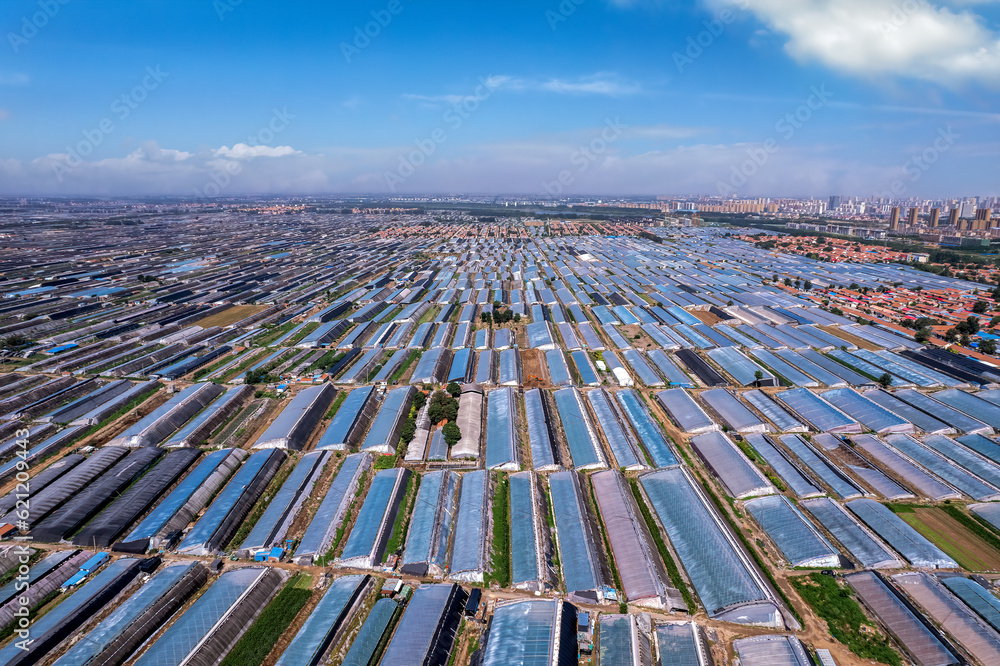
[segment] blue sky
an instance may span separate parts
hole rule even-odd
[[[284,3],[246,0],[5,0],[0,7],[0,194],[102,194],[383,193],[449,192],[641,194],[730,193],[746,196],[872,195],[897,189],[897,196],[937,197],[1000,194],[995,157],[1000,153],[1000,7],[993,0],[705,0],[694,2],[579,0],[468,2],[401,0]]]

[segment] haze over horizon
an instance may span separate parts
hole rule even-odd
[[[634,0],[546,0],[539,2],[469,3],[378,0],[341,6],[312,2],[279,6],[254,0],[136,1],[11,0],[3,4],[0,70],[0,195],[193,195],[469,192],[549,195],[706,193],[755,197],[853,195],[933,198],[1000,194],[995,163],[1000,143],[1000,8],[995,0],[707,0],[677,3]]]

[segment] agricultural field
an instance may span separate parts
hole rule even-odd
[[[915,507],[910,511],[904,511],[898,506],[893,508],[903,520],[957,561],[965,569],[975,572],[1000,572],[1000,552],[940,508],[932,507]]]

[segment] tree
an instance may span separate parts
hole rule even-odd
[[[786,277],[783,282],[785,286],[792,286],[792,282],[791,279]]]
[[[996,342],[991,339],[984,339],[979,342],[978,347],[979,351],[985,354],[992,355],[996,353],[997,347]]]
[[[989,304],[983,300],[977,300],[974,304],[971,311],[977,314],[982,314],[986,312],[989,308]]]
[[[932,332],[930,328],[925,327],[918,329],[914,335],[915,341],[924,344],[928,342],[931,336]]]
[[[988,326],[992,328],[1000,324],[1000,315],[999,315],[992,317],[990,321]]]
[[[462,434],[457,424],[453,421],[449,421],[443,428],[442,431],[445,441],[449,447],[453,446],[461,439]]]
[[[417,412],[423,408],[427,401],[427,395],[421,391],[418,390],[415,395],[413,399],[413,406]]]
[[[400,435],[402,442],[409,444],[413,439],[416,432],[416,425],[415,420],[411,418],[406,420],[401,428]]]
[[[491,327],[492,327],[493,320],[492,313],[487,311],[485,311],[480,314],[481,321]]]
[[[28,336],[19,333],[15,333],[3,339],[3,349],[8,350],[15,351],[31,345],[32,341]]]
[[[953,327],[946,332],[945,337],[946,341],[950,343],[956,342],[959,338],[960,334],[957,328]]]
[[[967,334],[962,334],[959,341],[962,346],[971,346],[971,337]]]
[[[813,285],[811,281],[810,280],[806,280],[803,284],[803,289],[807,291],[811,291],[813,287]]]
[[[881,375],[877,380],[877,382],[883,389],[887,389],[891,385],[892,381],[892,376],[887,372]]]
[[[754,373],[755,380],[759,383],[763,378],[764,377],[764,373],[760,370],[756,370]]]
[[[446,390],[451,396],[457,399],[462,393],[462,388],[458,383],[453,381],[447,385]]]

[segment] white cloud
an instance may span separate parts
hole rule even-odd
[[[484,86],[494,91],[501,88],[508,91],[537,91],[565,95],[595,95],[615,97],[629,95],[641,92],[642,87],[637,83],[623,79],[615,73],[599,72],[594,74],[573,78],[563,78],[555,77],[543,80],[528,79],[509,75],[492,75],[484,78],[476,84],[480,89]],[[440,95],[404,94],[402,99],[418,102],[428,107],[461,104],[475,95],[444,94]]]
[[[224,146],[218,149],[214,153],[216,157],[223,157],[240,160],[247,159],[252,159],[258,157],[280,157],[297,154],[302,154],[289,146],[280,146],[274,147],[263,145],[252,146],[242,143],[237,143],[231,148]]]
[[[803,62],[819,62],[839,72],[869,78],[900,76],[952,86],[971,81],[1000,86],[1000,37],[986,26],[982,17],[966,8],[953,9],[923,0],[709,0],[711,4],[735,5],[752,13],[772,30],[787,37],[785,49],[794,58]]]

